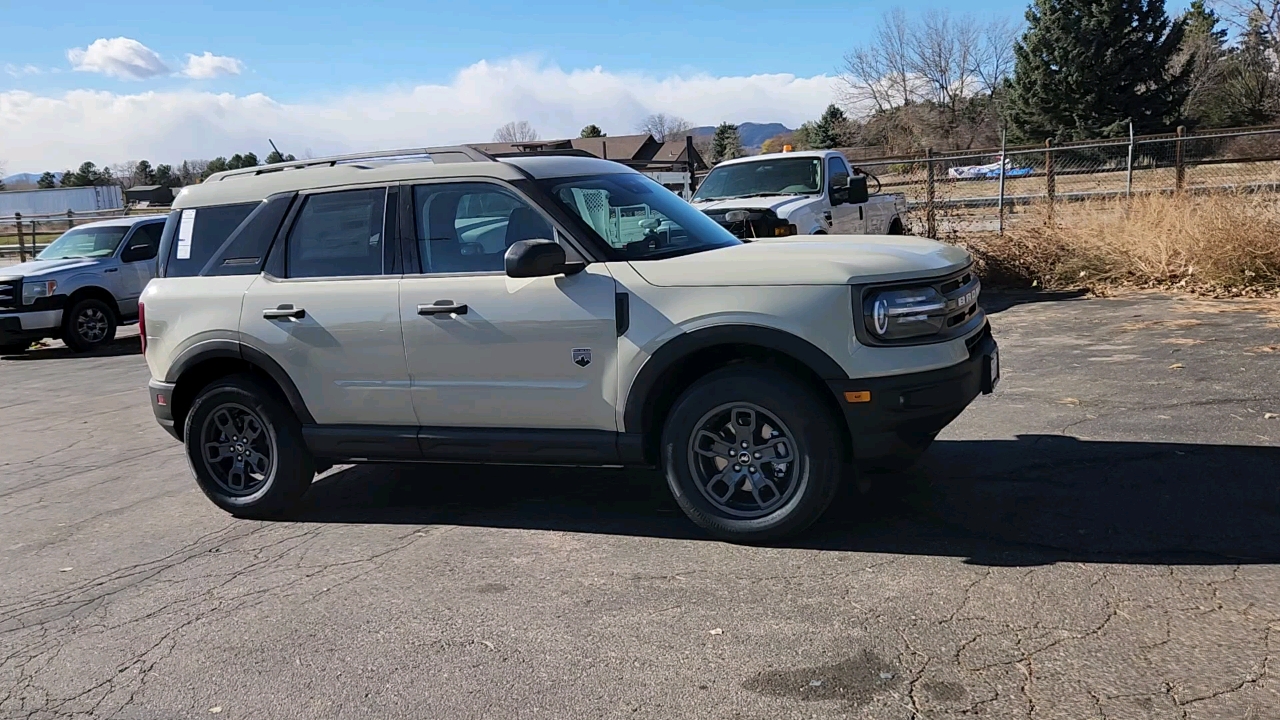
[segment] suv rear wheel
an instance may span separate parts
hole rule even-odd
[[[184,426],[184,437],[190,467],[202,491],[218,506],[236,516],[252,518],[276,517],[294,505],[308,489],[315,476],[315,462],[305,447],[300,424],[291,410],[267,387],[247,376],[232,376],[214,382],[200,392],[187,415]]]
[[[113,310],[104,302],[89,297],[78,301],[64,314],[62,339],[74,352],[85,352],[93,350],[114,340],[117,324]]]
[[[735,542],[763,542],[800,532],[816,521],[827,508],[838,490],[844,465],[842,449],[831,414],[812,390],[786,374],[759,366],[721,369],[699,380],[678,399],[668,417],[662,437],[662,461],[670,489],[686,516],[716,537]]]

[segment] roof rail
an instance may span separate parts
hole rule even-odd
[[[408,149],[357,153],[283,162],[224,171],[215,174],[219,180],[250,175],[258,175],[286,170],[325,166],[331,167],[341,163],[351,163],[368,160],[385,160],[420,157],[427,158],[436,163],[495,162],[495,157],[469,146],[440,146],[442,147]]]

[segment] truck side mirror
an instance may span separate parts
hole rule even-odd
[[[849,182],[847,190],[847,202],[854,204],[860,204],[868,202],[869,196],[867,185],[867,177],[864,175],[854,175],[849,178]]]

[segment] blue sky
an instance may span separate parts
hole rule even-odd
[[[4,40],[0,45],[0,65],[69,69],[66,51],[101,38],[126,37],[136,39],[166,59],[207,51],[243,60],[247,72],[206,86],[228,92],[264,92],[279,100],[294,100],[353,89],[404,83],[446,82],[460,69],[478,61],[535,55],[566,69],[602,66],[611,71],[641,71],[657,75],[700,72],[718,76],[784,72],[806,77],[832,72],[850,47],[864,38],[885,6],[881,3],[816,1],[787,3],[747,0],[719,5],[661,0],[641,2],[427,2],[385,2],[370,10],[362,3],[328,1],[294,4],[243,1],[142,3],[130,2],[58,3],[4,2]],[[77,88],[118,89],[118,84],[107,78],[68,73],[0,77],[0,88],[50,91]],[[934,7],[983,15],[1021,16],[1025,3],[1009,0],[990,2],[952,1],[910,6],[912,10]],[[174,87],[181,82],[152,83],[152,87]]]
[[[102,165],[140,159],[170,163],[249,151],[266,155],[268,138],[296,155],[485,141],[507,120],[528,120],[545,137],[569,137],[591,122],[613,135],[632,133],[641,117],[656,112],[679,115],[699,126],[730,122],[781,122],[794,127],[817,116],[839,96],[835,74],[846,52],[868,39],[888,5],[860,0],[791,2],[745,0],[723,5],[670,0],[635,2],[386,2],[375,5],[321,0],[296,5],[238,0],[172,0],[162,3],[0,0],[0,166],[6,174],[58,170],[90,160]],[[936,0],[902,6],[910,15],[934,9],[1021,22],[1024,0]]]

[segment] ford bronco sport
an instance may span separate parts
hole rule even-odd
[[[744,242],[647,177],[614,162],[577,157],[535,156],[497,160],[471,148],[440,148],[323,159],[223,172],[178,194],[162,236],[157,278],[143,292],[142,332],[153,410],[160,424],[184,444],[197,483],[216,505],[241,517],[271,517],[285,512],[306,492],[318,470],[348,462],[448,462],[660,467],[681,509],[712,535],[735,541],[761,541],[799,532],[825,512],[843,478],[860,469],[909,462],[978,395],[992,390],[999,376],[998,350],[978,301],[979,287],[968,253],[958,248],[912,237],[835,237]]]

